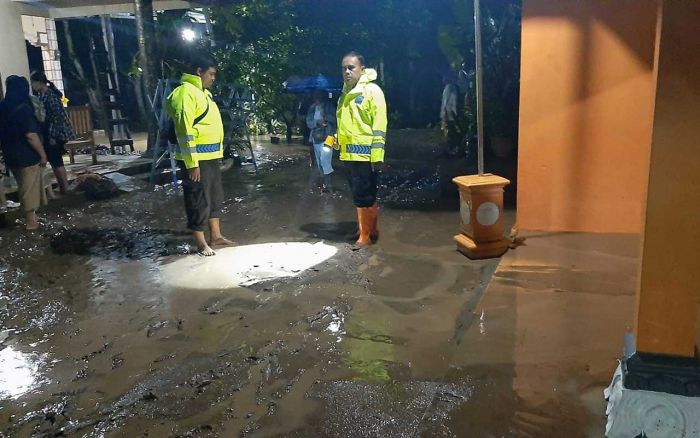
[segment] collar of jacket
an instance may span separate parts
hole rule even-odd
[[[185,82],[195,86],[196,87],[204,92],[201,78],[199,76],[186,73],[183,73],[182,77],[181,78],[181,82],[185,83]]]
[[[350,94],[362,93],[364,86],[376,80],[377,78],[377,74],[376,69],[366,68],[364,72],[361,76],[358,82],[352,89],[346,84],[344,84],[343,93]]]

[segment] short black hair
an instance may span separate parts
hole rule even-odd
[[[205,53],[203,54],[193,54],[190,58],[187,66],[188,70],[188,73],[196,74],[198,69],[205,71],[211,68],[216,68],[216,63],[212,56]]]
[[[360,63],[360,65],[364,67],[365,65],[365,59],[363,55],[356,51],[351,51],[347,53],[343,58],[348,57],[353,57],[357,58]]]
[[[55,91],[59,96],[60,98],[64,97],[60,90],[56,87],[54,83],[47,78],[45,73],[40,71],[35,71],[31,73],[30,78],[31,81],[38,82],[45,84],[51,89]]]
[[[28,79],[22,76],[10,75],[5,79],[5,94],[3,102],[7,105],[11,105],[13,108],[21,104],[29,104],[31,107],[30,92],[30,85]]]

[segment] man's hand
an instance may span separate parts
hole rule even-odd
[[[371,162],[371,165],[372,171],[376,173],[382,171],[384,168],[384,162],[380,162],[378,161],[376,162]]]
[[[189,179],[194,182],[200,182],[201,176],[200,169],[199,167],[196,167],[188,169]]]
[[[40,166],[42,167],[46,167],[47,165],[48,160],[46,155],[47,154],[43,153],[41,154],[40,155]]]

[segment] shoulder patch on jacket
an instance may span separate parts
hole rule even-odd
[[[354,101],[357,105],[361,105],[362,104],[364,100],[364,96],[362,95],[360,95],[356,97]]]

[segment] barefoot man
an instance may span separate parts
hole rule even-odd
[[[176,155],[182,176],[187,225],[193,232],[198,251],[201,255],[208,256],[216,255],[213,248],[234,244],[220,233],[220,207],[223,201],[223,191],[220,166],[220,160],[223,156],[223,124],[219,110],[209,90],[216,79],[216,65],[212,58],[200,55],[193,58],[186,73],[181,76],[181,84],[168,96],[166,111],[173,121],[178,144],[178,151]],[[210,242],[206,240],[204,232],[207,225],[210,231]]]

